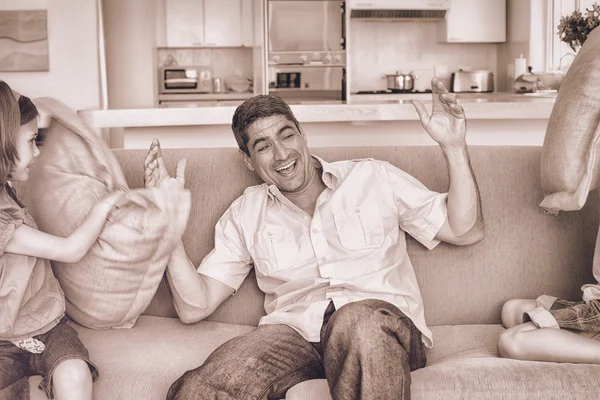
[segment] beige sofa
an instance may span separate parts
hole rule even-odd
[[[424,298],[427,321],[434,333],[434,348],[428,352],[428,366],[411,374],[413,399],[600,399],[600,365],[580,365],[517,361],[497,358],[496,341],[503,329],[500,324],[501,305],[509,298],[534,298],[545,292],[569,299],[580,299],[580,285],[592,281],[591,266],[599,218],[598,195],[593,192],[583,210],[554,216],[544,214],[538,206],[542,198],[539,180],[540,147],[471,147],[470,152],[481,193],[487,233],[483,242],[468,248],[442,244],[430,252],[410,238],[408,246]],[[102,400],[140,399],[163,399],[171,383],[187,370],[198,367],[217,346],[229,339],[253,329],[264,312],[261,293],[252,273],[238,292],[205,321],[185,326],[177,318],[168,289],[163,283],[149,308],[132,329],[95,331],[75,325],[101,372],[95,387],[95,398]],[[236,149],[164,150],[165,160],[172,173],[178,158],[188,157],[186,178],[193,197],[192,214],[184,238],[185,246],[192,261],[197,265],[213,246],[213,229],[218,218],[245,187],[258,183],[258,178],[245,168]],[[443,191],[447,188],[447,173],[443,155],[437,146],[425,147],[322,148],[313,151],[328,160],[370,157],[389,161],[412,174],[434,190]],[[115,150],[131,187],[142,186],[142,164],[145,150]],[[288,392],[288,399],[329,399],[326,380],[314,380],[297,385]],[[35,399],[43,399],[43,393],[36,389],[40,377],[32,377],[31,384]]]

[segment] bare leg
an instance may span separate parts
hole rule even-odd
[[[523,323],[523,316],[524,312],[534,310],[537,306],[536,300],[528,299],[514,299],[508,301],[503,305],[502,310],[502,323],[505,328],[511,328],[515,326],[519,325]]]
[[[92,399],[93,389],[93,382],[91,373],[87,363],[80,359],[69,359],[60,363],[56,368],[53,374],[52,381],[55,398],[59,400],[74,399],[81,400],[88,399]]]
[[[531,321],[511,328],[502,333],[498,342],[498,352],[501,357],[533,361],[600,364],[600,341],[576,334],[563,329],[543,328],[539,329]]]

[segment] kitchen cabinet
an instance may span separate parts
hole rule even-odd
[[[252,46],[252,22],[253,18],[251,0],[166,0],[166,27],[167,47],[217,46],[222,47],[229,47]]]
[[[437,23],[437,38],[438,42],[458,43],[500,43],[506,41],[506,0],[452,0],[451,4],[451,8],[447,13],[445,19]]]
[[[177,47],[200,46],[204,44],[204,11],[203,0],[166,0],[166,38],[168,47]]]

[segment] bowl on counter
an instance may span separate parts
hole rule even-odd
[[[243,93],[251,91],[252,82],[253,80],[251,78],[239,76],[234,75],[227,78],[226,81],[226,85],[229,90],[238,93]]]

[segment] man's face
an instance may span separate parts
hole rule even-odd
[[[256,171],[265,183],[275,185],[283,193],[289,193],[299,191],[307,185],[311,175],[312,159],[307,144],[306,136],[290,121],[282,115],[275,115],[254,121],[247,130],[248,140],[247,144],[250,156],[243,154],[245,162],[249,169]]]

